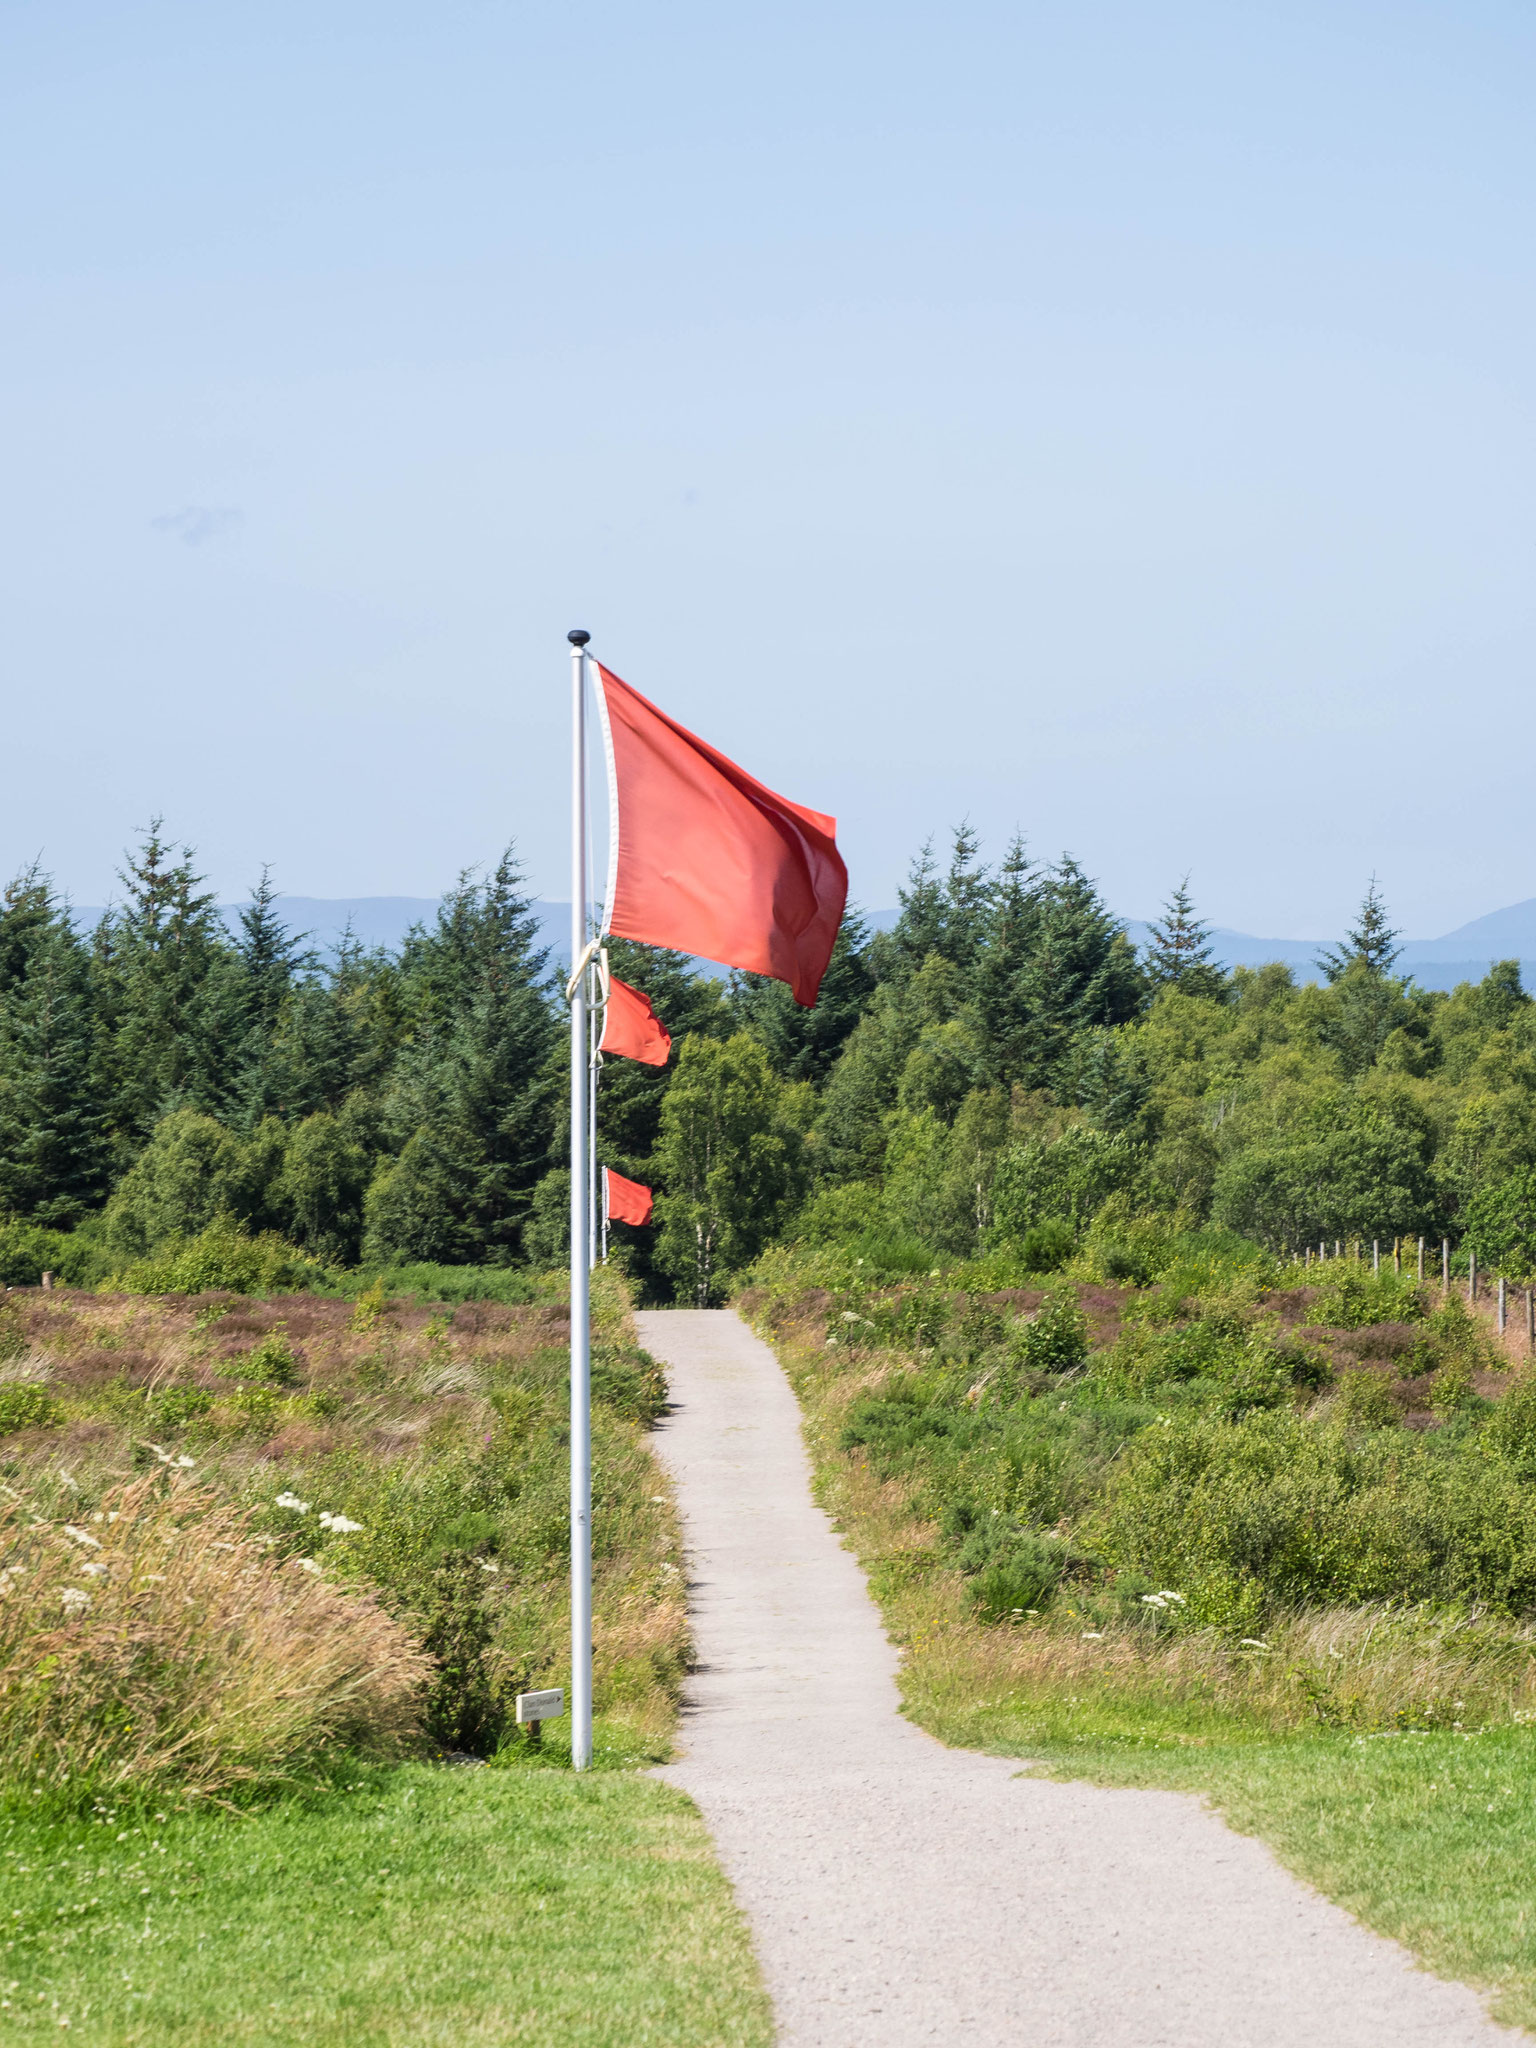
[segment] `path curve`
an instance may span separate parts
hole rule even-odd
[[[858,1567],[813,1502],[797,1404],[774,1355],[731,1311],[650,1311],[638,1316],[643,1345],[666,1366],[671,1400],[656,1445],[677,1486],[688,1552],[697,1669],[685,1695],[681,1761],[659,1772],[700,1804],[750,1922],[776,2011],[780,2048],[901,2048],[936,2042],[1005,2048],[1486,2048],[1530,2039],[1490,2023],[1472,1990],[1435,1979],[1282,1870],[1264,1845],[1233,1833],[1189,1794],[1104,1789],[1021,1778],[1017,1762],[943,1747],[898,1714],[896,1661]]]

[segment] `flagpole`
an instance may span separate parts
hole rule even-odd
[[[585,702],[585,649],[591,635],[579,628],[567,634],[571,646],[573,742],[572,765],[570,1219],[572,1763],[578,1772],[588,1767],[592,1751],[591,1484],[590,1461],[590,1313],[589,1204],[587,1175],[589,1058],[585,955],[588,895],[586,851]]]

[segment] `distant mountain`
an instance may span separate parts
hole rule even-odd
[[[1396,970],[1426,989],[1449,990],[1462,982],[1481,980],[1497,960],[1519,959],[1524,986],[1536,993],[1536,898],[1484,916],[1438,939],[1404,941]],[[1319,955],[1337,946],[1339,940],[1271,940],[1219,927],[1211,932],[1212,951],[1222,966],[1260,966],[1279,960],[1291,966],[1303,982],[1320,980]],[[1151,943],[1149,924],[1128,920],[1127,933],[1139,948]]]
[[[1461,982],[1481,979],[1496,960],[1518,958],[1526,987],[1536,993],[1536,898],[1485,915],[1440,938],[1404,942],[1398,968],[1425,988],[1449,990]],[[333,952],[348,927],[364,945],[397,949],[413,924],[432,922],[439,899],[386,896],[334,899],[282,896],[278,905],[286,923],[324,956]],[[1302,981],[1319,980],[1318,955],[1338,941],[1267,939],[1218,927],[1211,933],[1214,954],[1223,966],[1260,966],[1276,960],[1290,965]],[[539,921],[541,940],[562,963],[568,955],[568,904],[538,901],[532,907]],[[1145,921],[1127,920],[1127,933],[1139,949],[1150,944],[1150,927]],[[75,906],[76,923],[87,929],[103,914],[99,906]],[[877,931],[891,928],[899,913],[892,910],[870,914],[869,922]],[[239,904],[220,906],[226,923],[238,930]]]

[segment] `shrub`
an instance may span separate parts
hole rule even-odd
[[[1308,1605],[1384,1599],[1481,1601],[1510,1614],[1536,1607],[1536,1502],[1501,1459],[1446,1455],[1442,1445],[1396,1431],[1356,1434],[1279,1411],[1248,1414],[1235,1424],[1202,1414],[1175,1416],[1166,1427],[1144,1430],[1118,1465],[1092,1530],[1092,1541],[1111,1564],[1143,1571],[1188,1594],[1191,1618],[1224,1625],[1222,1614],[1244,1604],[1250,1622],[1266,1604]]]
[[[1071,1258],[1074,1248],[1074,1236],[1070,1224],[1060,1218],[1049,1218],[1030,1226],[1024,1231],[1020,1246],[1022,1264],[1026,1271],[1046,1273],[1058,1270]]]
[[[1523,1476],[1536,1477],[1536,1367],[1522,1373],[1498,1404],[1487,1426],[1487,1439]]]
[[[224,1217],[192,1237],[169,1239],[146,1258],[138,1259],[103,1283],[101,1291],[146,1295],[215,1292],[253,1294],[302,1289],[324,1279],[324,1269],[295,1247],[272,1232],[252,1238]]]
[[[42,1386],[12,1383],[0,1385],[0,1437],[26,1429],[56,1427],[62,1418],[62,1410],[53,1395]]]
[[[39,1285],[43,1272],[51,1272],[67,1286],[92,1286],[101,1277],[107,1263],[94,1232],[86,1228],[70,1232],[46,1228],[16,1220],[0,1223],[0,1285],[15,1287]]]
[[[1387,1383],[1379,1374],[1362,1370],[1347,1370],[1342,1374],[1334,1406],[1335,1418],[1346,1425],[1361,1428],[1380,1428],[1396,1426],[1401,1420],[1401,1411]]]
[[[1374,1274],[1362,1264],[1336,1261],[1309,1314],[1314,1323],[1352,1331],[1381,1323],[1419,1321],[1425,1317],[1428,1305],[1425,1292],[1407,1276],[1386,1269]]]
[[[967,1589],[971,1606],[980,1619],[996,1623],[1047,1607],[1054,1597],[1064,1575],[1069,1556],[1066,1546],[1050,1537],[1020,1536],[971,1578]]]
[[[74,1794],[177,1788],[205,1796],[278,1781],[329,1751],[401,1752],[415,1738],[430,1660],[370,1596],[345,1592],[295,1560],[278,1564],[250,1533],[244,1515],[204,1489],[155,1475],[116,1489],[87,1525],[47,1521],[21,1496],[0,1498],[0,1783],[27,1790],[68,1785]]]
[[[259,1385],[285,1387],[297,1384],[301,1376],[298,1362],[290,1346],[285,1332],[279,1327],[270,1331],[242,1357],[232,1362],[230,1376]]]
[[[1063,1289],[1048,1295],[1034,1315],[1016,1327],[1015,1344],[1019,1360],[1027,1369],[1060,1374],[1080,1367],[1088,1356],[1088,1322],[1072,1289]]]

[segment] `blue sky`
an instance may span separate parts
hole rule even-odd
[[[1282,936],[1337,931],[1375,868],[1402,925],[1424,935],[1536,892],[1532,832],[1536,367],[1532,94],[1536,17],[1514,4],[1188,4],[587,4],[98,5],[18,0],[0,14],[5,798],[0,865],[42,856],[77,899],[101,901],[122,843],[156,810],[235,894],[267,859],[296,894],[429,893],[515,835],[542,894],[563,894],[566,626],[584,623],[610,665],[791,796],[837,813],[858,895],[889,904],[916,840],[967,815],[995,846],[1017,825],[1041,855],[1071,847],[1125,914],[1146,914],[1183,872],[1218,922]]]

